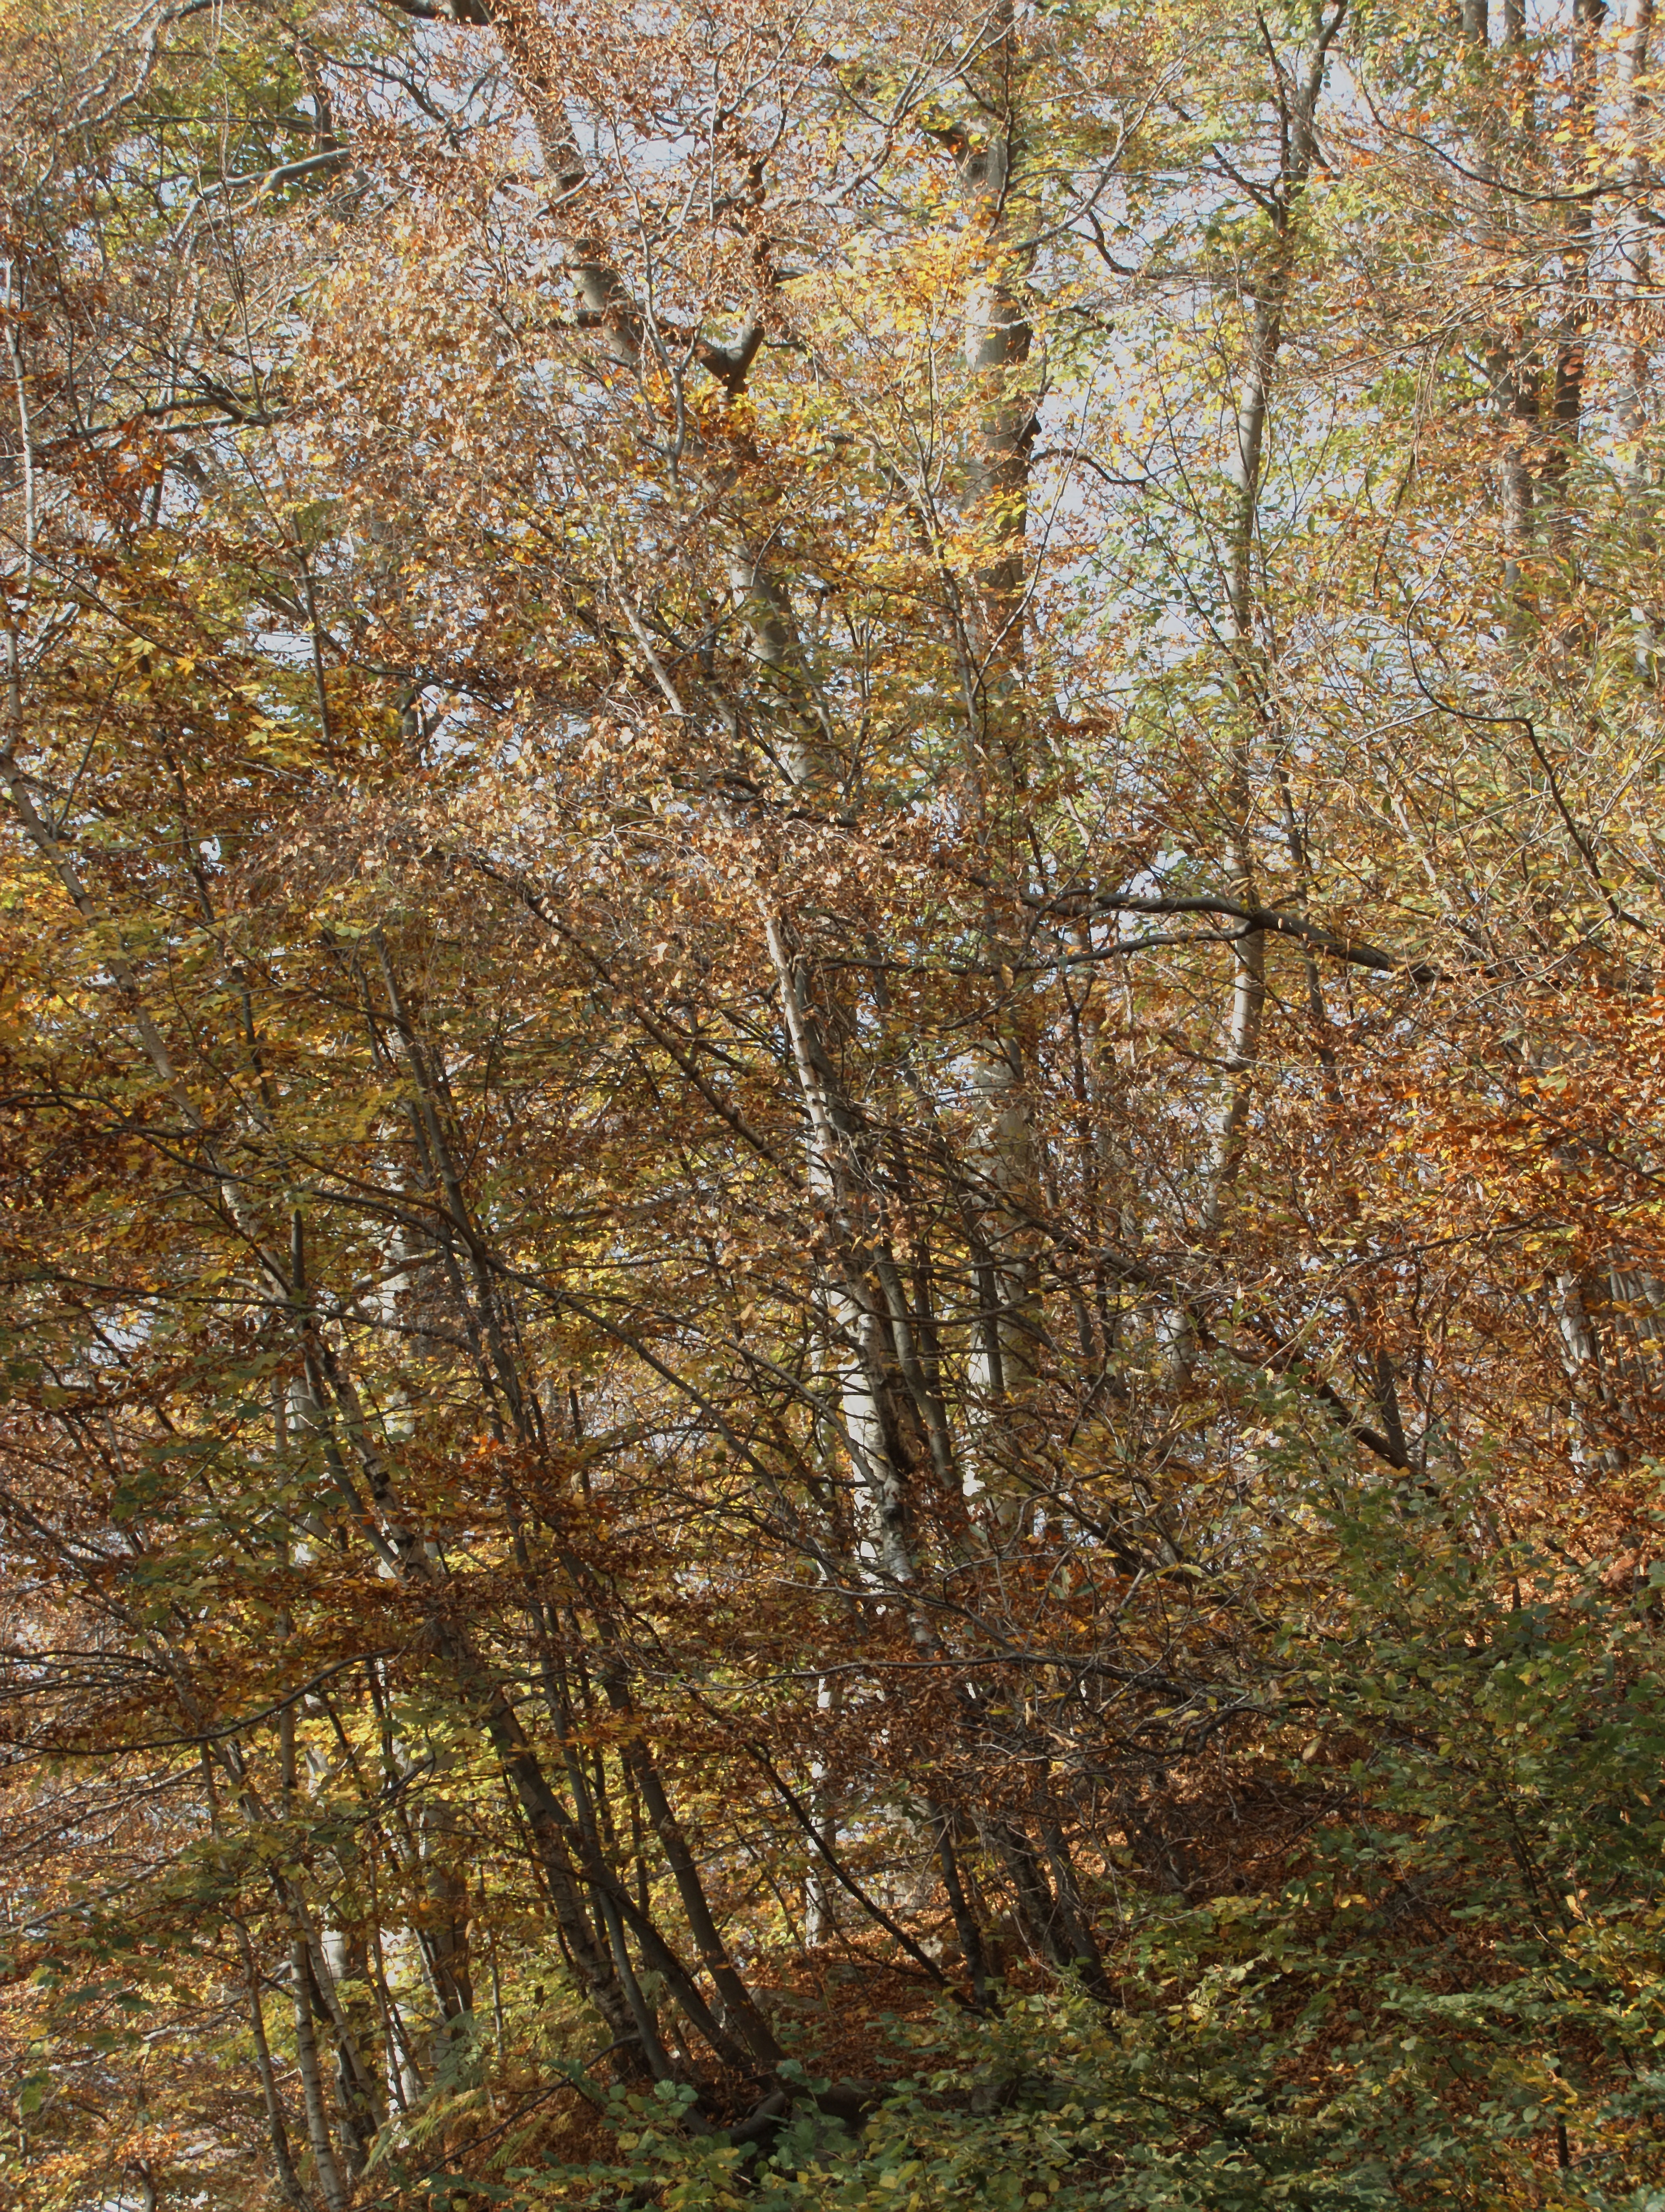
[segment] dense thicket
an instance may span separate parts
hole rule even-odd
[[[251,2207],[1267,2208],[1665,2204],[1662,1413],[1665,1411],[1665,888],[1659,69],[1653,0],[191,0],[165,9],[5,0],[0,757],[0,1845],[5,1872],[0,2203],[39,2212]]]

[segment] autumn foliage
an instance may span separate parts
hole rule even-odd
[[[1153,0],[623,5],[623,0],[3,0],[0,716],[0,2206],[36,2212],[665,2206],[671,2212],[1665,2205],[1665,854],[1657,170],[1665,57],[1652,0]]]

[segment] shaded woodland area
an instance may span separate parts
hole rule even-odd
[[[1665,25],[1637,0],[0,0],[0,2205],[8,2212],[1249,2212],[1665,2205],[1665,714],[1660,148]]]

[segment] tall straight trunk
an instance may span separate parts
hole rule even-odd
[[[1227,891],[1240,904],[1256,904],[1254,847],[1256,788],[1262,750],[1274,719],[1265,647],[1261,638],[1256,573],[1260,507],[1274,375],[1297,265],[1301,210],[1317,151],[1317,113],[1331,50],[1345,18],[1349,0],[1337,0],[1328,16],[1322,4],[1314,9],[1315,42],[1304,75],[1293,83],[1281,72],[1278,97],[1287,107],[1283,166],[1270,200],[1273,233],[1260,267],[1250,272],[1246,350],[1226,471],[1232,491],[1226,525],[1223,641],[1232,673],[1235,696],[1224,779],[1222,857]],[[1266,997],[1264,932],[1250,928],[1235,939],[1226,1042],[1226,1092],[1207,1160],[1200,1212],[1205,1234],[1216,1235],[1223,1224],[1226,1197],[1242,1163]]]
[[[365,1940],[325,1923],[312,1951],[315,1982],[324,2001],[336,2032],[337,2097],[348,2160],[355,2179],[362,2171],[386,2112],[379,2084],[366,2054],[371,2045],[368,2021],[354,2015],[364,2012],[366,1998],[367,1963]],[[353,1999],[344,1993],[356,1990],[360,1994]]]
[[[1485,356],[1485,373],[1503,433],[1494,464],[1500,534],[1502,603],[1510,632],[1518,637],[1530,616],[1525,589],[1538,504],[1535,471],[1542,409],[1542,376],[1528,345],[1512,333],[1489,344]],[[1517,55],[1527,33],[1523,0],[1505,0],[1505,52]],[[1516,209],[1501,192],[1491,195],[1497,222],[1506,228],[1516,220]],[[1495,178],[1500,151],[1494,124],[1488,127],[1488,144],[1482,167]],[[1528,138],[1533,132],[1532,103],[1528,94],[1523,118]]]
[[[296,1911],[294,1897],[281,1884],[290,1925],[289,1964],[298,2069],[300,2077],[309,2142],[319,2187],[330,2212],[344,2212],[348,2201],[333,2141],[319,2057],[312,1994],[313,1983],[307,1929]],[[286,1822],[295,1817],[298,1782],[294,1706],[286,1703],[279,1719],[279,1752],[282,1811]]]
[[[257,1966],[251,1943],[239,1923],[237,1932],[244,1961],[251,2035],[280,2191],[294,2212],[312,2212],[294,2164],[288,2127],[267,2035]]]
[[[1538,376],[1530,364],[1499,347],[1487,353],[1486,368],[1497,408],[1506,426],[1506,439],[1497,462],[1503,557],[1503,591],[1511,628],[1518,630],[1525,617],[1526,566],[1533,538],[1536,501],[1531,457],[1539,417]]]
[[[1639,143],[1654,102],[1648,82],[1656,0],[1634,0],[1620,52],[1620,88],[1626,118],[1632,134],[1632,153],[1626,171],[1626,204],[1617,242],[1619,269],[1618,298],[1629,343],[1625,371],[1614,398],[1615,427],[1620,443],[1624,473],[1635,497],[1645,491],[1648,481],[1647,462],[1642,447],[1650,380],[1650,349],[1635,326],[1638,313],[1651,291],[1651,255],[1642,210],[1650,180],[1651,166]]]
[[[1587,198],[1571,197],[1566,210],[1563,252],[1563,297],[1549,392],[1548,442],[1541,468],[1548,518],[1548,543],[1565,562],[1571,558],[1570,477],[1582,429],[1587,361],[1587,327],[1589,317],[1589,271],[1594,237],[1593,210]],[[1607,12],[1607,0],[1574,0],[1572,65],[1570,80],[1567,125],[1576,145],[1594,119],[1600,33]]]
[[[454,1806],[437,1796],[423,1805],[419,1826],[425,1886],[429,1903],[425,1929],[427,1951],[441,2015],[434,2040],[433,2063],[463,2034],[463,2024],[474,2010],[468,1884],[463,1857],[463,1827]]]
[[[896,1400],[893,1350],[870,1263],[871,1226],[859,1168],[857,1138],[826,1064],[825,1050],[808,1005],[806,969],[774,915],[766,911],[762,918],[799,1091],[808,1121],[806,1140],[811,1187],[826,1204],[833,1225],[835,1255],[822,1274],[820,1294],[827,1320],[827,1350],[838,1395],[843,1439],[866,1501],[867,1542],[881,1572],[901,1587],[916,1579],[907,1529],[911,1504]]]
[[[995,1488],[995,1507],[1004,1522],[1020,1517],[1023,1503],[996,1466],[997,1407],[1023,1400],[1032,1387],[1041,1319],[1026,1224],[1035,1180],[1034,1138],[1016,946],[1003,917],[1003,896],[1027,859],[1013,833],[1036,765],[1025,688],[1027,522],[1035,399],[1028,371],[1034,336],[1026,296],[1032,251],[1025,239],[1035,213],[1022,169],[1022,42],[1011,0],[999,0],[971,83],[980,114],[949,135],[962,205],[978,235],[980,265],[966,300],[964,349],[974,406],[965,464],[963,503],[979,544],[966,629],[970,764],[992,907],[986,934],[988,963],[997,999],[986,1034],[972,1051],[971,1073],[980,1099],[971,1205],[979,1234],[978,1309],[969,1375],[972,1425],[984,1432],[971,1489]]]
[[[1234,707],[1223,797],[1225,887],[1231,897],[1249,907],[1257,903],[1253,844],[1256,770],[1269,714],[1266,673],[1256,635],[1256,565],[1258,510],[1273,373],[1282,334],[1284,305],[1293,258],[1287,240],[1280,240],[1276,260],[1251,306],[1248,357],[1235,410],[1234,442],[1226,469],[1234,491],[1228,526],[1226,636],[1234,678]],[[1264,932],[1252,929],[1238,936],[1232,949],[1232,983],[1226,1030],[1227,1094],[1209,1158],[1202,1212],[1203,1228],[1212,1234],[1221,1226],[1225,1197],[1241,1159],[1266,1000]]]
[[[319,2185],[330,2212],[346,2212],[348,2196],[336,2157],[324,2088],[311,1991],[312,1976],[306,1939],[297,1934],[291,1941],[289,1956],[298,2069],[300,2076],[309,2141]]]
[[[1656,548],[1649,502],[1652,476],[1645,444],[1651,381],[1651,350],[1640,325],[1653,287],[1651,253],[1642,211],[1650,183],[1650,165],[1639,143],[1653,102],[1647,83],[1656,0],[1634,0],[1620,57],[1622,96],[1635,147],[1628,168],[1626,200],[1618,244],[1619,269],[1618,302],[1626,362],[1614,401],[1614,430],[1620,450],[1620,466],[1632,504],[1638,551],[1650,556]],[[1660,611],[1656,599],[1632,605],[1637,673],[1650,686],[1657,684]]]
[[[812,1853],[807,1869],[804,1886],[804,1942],[809,1948],[816,1948],[836,1931],[832,1908],[832,1887],[826,1872],[824,1857]],[[836,1855],[839,1838],[838,1823],[828,1791],[826,1763],[817,1756],[811,1759],[808,1809],[825,1855]],[[827,1713],[843,1705],[843,1682],[821,1677],[816,1686],[817,1713]]]
[[[982,540],[969,624],[974,649],[973,734],[983,759],[985,803],[1000,813],[999,794],[1023,790],[1028,781],[1027,727],[1021,701],[1030,453],[1034,431],[1033,402],[1022,374],[1030,358],[1034,336],[1023,295],[1029,258],[1019,236],[1022,202],[1014,204],[1020,147],[1013,82],[1018,64],[1017,32],[1008,9],[992,64],[1000,72],[998,116],[984,141],[963,140],[958,149],[961,197],[984,234],[983,266],[969,293],[965,309],[965,357],[978,401],[965,471],[964,502]]]
[[[836,793],[839,775],[832,720],[815,686],[786,591],[755,553],[736,548],[728,557],[728,579],[755,665],[766,672],[780,708],[782,733],[774,742],[775,762],[789,785],[808,795],[829,796]]]

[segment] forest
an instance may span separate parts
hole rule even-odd
[[[1665,12],[1642,0],[0,0],[0,2212],[1665,2212]]]

